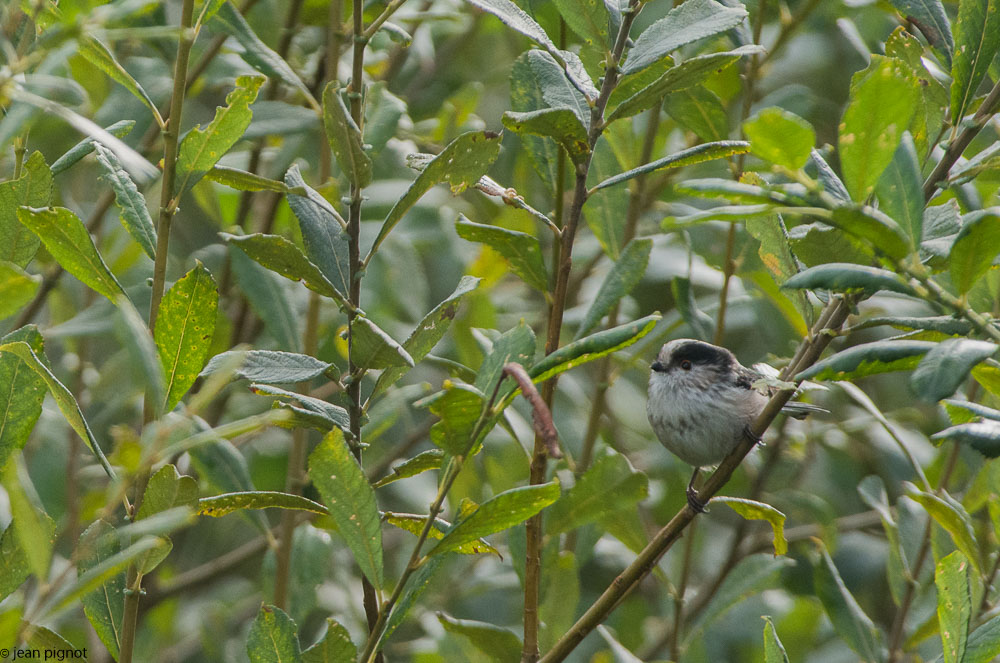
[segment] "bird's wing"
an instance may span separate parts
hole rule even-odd
[[[782,412],[797,419],[802,419],[810,414],[819,413],[829,413],[829,411],[821,407],[812,404],[795,401],[791,401],[782,406]]]

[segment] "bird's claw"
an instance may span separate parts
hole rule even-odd
[[[699,499],[697,490],[691,485],[689,485],[686,492],[687,502],[689,506],[693,509],[695,513],[706,513],[706,505]]]
[[[763,438],[755,433],[749,425],[744,428],[743,434],[746,438],[752,440],[756,445],[764,446]]]

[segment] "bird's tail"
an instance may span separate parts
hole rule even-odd
[[[797,419],[802,419],[810,414],[819,413],[829,413],[829,411],[821,407],[807,403],[794,401],[786,403],[782,408],[782,412]]]

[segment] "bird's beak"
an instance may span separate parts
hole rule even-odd
[[[655,372],[664,372],[667,368],[659,361],[654,361],[651,365],[651,370]]]

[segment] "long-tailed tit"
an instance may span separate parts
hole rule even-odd
[[[689,339],[675,339],[663,345],[656,360],[652,363],[648,389],[647,416],[659,440],[668,450],[695,468],[687,489],[688,503],[697,511],[703,511],[705,506],[698,501],[694,485],[701,467],[718,464],[746,437],[760,441],[751,430],[751,425],[764,408],[774,388],[758,383],[766,377],[759,371],[742,366],[729,350],[701,341]],[[781,411],[800,419],[812,412],[827,412],[819,407],[801,402],[788,402]]]

